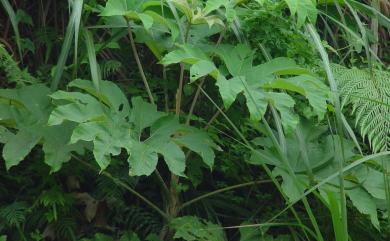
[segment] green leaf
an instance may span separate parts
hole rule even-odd
[[[223,76],[222,75],[218,77],[216,84],[218,86],[220,94],[224,103],[225,108],[228,109],[235,100],[238,94],[242,92],[244,89],[243,81],[246,79],[242,76],[237,76],[232,78],[228,80]]]
[[[259,89],[255,89],[253,90],[246,87],[244,93],[244,94],[246,98],[246,104],[250,114],[250,119],[253,121],[257,121],[261,120],[265,113],[267,109],[268,103],[266,97],[265,92]]]
[[[283,182],[281,186],[284,192],[287,196],[290,202],[294,202],[298,201],[304,192],[308,179],[304,177],[306,176],[300,175],[296,175],[296,179],[300,181],[299,186],[297,186],[294,178],[286,171],[281,168],[277,167],[278,168],[275,168],[273,172],[272,172],[275,177],[277,176],[281,176],[283,180]]]
[[[262,233],[259,227],[252,227],[254,228],[247,227],[243,227],[239,229],[240,233],[240,241],[256,241],[261,240],[262,236]],[[246,223],[244,223],[240,225],[249,225]]]
[[[217,225],[210,222],[205,221],[193,216],[185,216],[183,217],[176,218],[171,221],[170,226],[174,228],[176,232],[175,231],[174,239],[182,239],[186,241],[225,241],[224,234],[221,227]]]
[[[198,47],[189,44],[185,44],[187,45],[180,46],[180,49],[177,49],[171,52],[164,56],[164,58],[159,62],[164,65],[168,65],[182,62],[183,63],[191,64],[195,64],[201,60],[210,61],[207,55]]]
[[[37,144],[41,137],[40,135],[30,131],[26,130],[20,130],[18,133],[10,137],[7,142],[4,146],[3,151],[3,156],[7,170],[8,170],[12,167],[17,165],[29,154],[33,147]]]
[[[58,125],[62,123],[67,120],[79,123],[102,117],[103,112],[99,103],[98,102],[94,102],[86,105],[72,103],[70,104],[60,106],[54,109],[54,110],[50,116],[48,123],[50,125]]]
[[[163,155],[165,161],[170,171],[176,175],[183,176],[185,176],[184,171],[186,166],[185,159],[185,155],[184,153],[178,145],[171,141],[167,143],[164,143],[160,146],[154,148],[157,152]]]
[[[139,136],[144,128],[149,127],[155,122],[162,117],[166,115],[165,113],[157,111],[157,107],[156,106],[145,101],[140,97],[134,97],[136,98],[132,98],[132,108],[130,120],[133,124],[134,122],[136,132],[137,132]]]
[[[8,142],[9,140],[14,134],[11,132],[6,128],[2,126],[0,126],[0,143],[4,143],[3,144]]]
[[[126,233],[124,234],[123,234],[119,240],[120,241],[140,241],[139,236],[138,238],[137,234],[133,233]]]
[[[327,110],[327,101],[329,98],[329,91],[328,87],[319,80],[312,76],[306,75],[301,75],[299,76],[293,77],[286,79],[282,79],[280,78],[276,79],[269,84],[264,86],[268,87],[287,90],[299,93],[307,98],[310,104],[320,120],[322,120]]]
[[[120,154],[122,148],[129,150],[131,147],[131,141],[129,133],[130,129],[126,122],[121,119],[119,119],[114,116],[114,119],[109,121],[100,121],[81,123],[75,128],[71,137],[71,143],[75,143],[80,140],[87,141],[92,141],[94,145],[93,152],[95,159],[99,165],[102,171],[110,164],[111,158],[111,154],[115,156]]]
[[[172,137],[181,129],[185,128],[185,126],[179,123],[176,117],[172,116],[167,116],[161,118],[154,123],[151,128],[151,132],[150,137],[144,142],[152,149],[163,156],[166,163],[171,172],[175,174],[180,176],[184,176],[185,164],[185,157],[184,153],[181,149],[176,143],[172,142]]]
[[[202,77],[211,74],[212,72],[214,76],[218,76],[218,71],[215,66],[213,62],[206,60],[200,60],[190,67],[190,81],[191,83],[198,79]]]
[[[364,214],[369,215],[372,224],[379,230],[380,230],[380,226],[377,214],[377,209],[374,198],[362,188],[361,187],[357,187],[350,190],[347,190],[346,192],[348,196],[351,200],[353,205],[357,208],[360,213]]]
[[[294,99],[290,96],[284,93],[268,92],[267,95],[270,102],[280,113],[281,117],[282,124],[286,132],[288,132],[294,130],[299,120],[298,121],[298,116],[294,113],[293,108],[295,104],[295,103]]]
[[[149,176],[155,169],[157,165],[158,160],[158,156],[156,152],[149,146],[146,144],[142,142],[133,142],[131,148],[131,152],[128,154],[130,155],[128,159],[129,164],[130,168],[129,173],[130,176],[140,176],[144,175]]]
[[[71,159],[71,152],[75,151],[81,154],[83,151],[83,146],[81,143],[73,144],[68,144],[75,125],[69,122],[68,122],[63,125],[55,126],[50,126],[44,129],[43,134],[43,149],[45,156],[45,163],[51,167],[51,172],[59,171],[63,163],[65,163]]]
[[[142,4],[146,1],[144,0],[108,0],[105,7],[101,13],[100,12],[100,16],[124,16],[130,11],[136,11],[141,10]]]
[[[317,22],[316,21],[317,15],[318,12],[316,6],[316,2],[312,0],[285,0],[290,10],[292,15],[294,15],[297,13],[298,18],[297,21],[297,26],[300,27],[304,24],[306,19],[308,19],[313,23]]]
[[[221,45],[216,49],[216,53],[221,57],[230,73],[234,76],[245,76],[248,70],[251,69],[253,60],[253,53],[251,49],[246,45],[240,44],[234,47],[230,45]]]
[[[130,109],[128,101],[126,96],[118,86],[114,83],[110,81],[100,81],[100,92],[96,90],[92,82],[88,80],[77,79],[69,83],[69,87],[75,87],[83,90],[90,94],[110,107],[112,111],[119,113],[123,113],[125,116],[129,114],[129,109]]]
[[[180,136],[174,138],[174,141],[186,147],[201,156],[205,164],[212,168],[214,163],[215,154],[212,148],[218,148],[213,142],[207,134],[202,132],[198,130],[193,130],[196,132],[193,132]]]
[[[146,30],[150,29],[152,27],[153,23],[153,18],[147,14],[140,13],[138,14],[137,14],[144,26]]]

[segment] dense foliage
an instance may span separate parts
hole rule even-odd
[[[2,151],[0,169],[0,240],[145,241],[180,240],[188,241],[327,240],[345,241],[390,240],[390,191],[389,176],[390,132],[390,51],[390,3],[385,0],[82,0],[51,1],[0,0],[0,147]]]

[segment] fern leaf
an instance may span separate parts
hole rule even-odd
[[[15,83],[18,85],[37,83],[38,81],[33,77],[26,71],[20,69],[17,63],[2,45],[0,43],[0,71],[4,71],[5,73],[6,78],[6,82],[11,83]]]
[[[4,220],[7,225],[13,227],[15,227],[23,224],[26,220],[26,216],[28,209],[26,203],[22,202],[15,202],[11,204],[0,208],[0,219]]]
[[[376,152],[390,150],[390,73],[382,70],[369,70],[353,68],[352,70],[338,65],[334,65],[333,68],[337,82],[339,86],[339,90],[342,97],[342,105],[344,106],[350,104],[352,105],[352,112],[355,116],[355,124],[359,129],[362,137],[367,139],[373,151]]]

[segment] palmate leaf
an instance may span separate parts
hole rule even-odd
[[[48,121],[49,125],[57,125],[67,121],[78,123],[73,130],[70,143],[74,144],[80,141],[92,142],[94,144],[93,151],[94,156],[101,169],[104,170],[110,163],[111,155],[115,156],[120,154],[122,148],[129,149],[131,139],[129,133],[130,125],[125,119],[129,114],[129,105],[127,99],[118,87],[111,82],[103,81],[100,84],[100,93],[96,92],[92,82],[85,80],[75,80],[69,84],[69,86],[76,87],[85,91],[90,94],[86,94],[79,92],[67,92],[59,91],[51,95],[52,98],[58,100],[67,100],[69,103],[56,107],[53,111]]]
[[[273,92],[269,89],[293,91],[306,97],[313,108],[319,119],[323,118],[327,107],[326,102],[328,98],[328,89],[325,85],[306,69],[299,67],[293,60],[286,58],[277,58],[260,65],[253,66],[253,51],[246,45],[241,44],[236,46],[226,45],[222,45],[215,49],[204,48],[210,53],[202,52],[202,48],[191,45],[184,45],[166,55],[160,62],[165,65],[177,63],[185,63],[191,65],[190,72],[190,81],[193,82],[201,77],[208,75],[212,76],[216,81],[221,96],[226,109],[228,109],[241,92],[246,97],[246,104],[249,111],[251,120],[256,121],[261,120],[270,104],[280,112],[282,123],[286,131],[292,131],[298,122],[297,116],[293,111],[295,103],[292,97],[285,93]],[[214,51],[221,58],[231,77],[227,78],[215,65],[207,55]],[[289,76],[289,78],[282,78],[282,76]]]
[[[343,106],[351,103],[353,107],[353,113],[355,116],[356,124],[359,128],[361,135],[368,140],[374,152],[384,151],[390,149],[390,100],[389,96],[390,86],[390,73],[385,71],[377,70],[373,69],[371,74],[370,70],[360,69],[349,69],[339,65],[333,65],[333,70],[335,74],[335,78],[338,83],[340,93],[341,93]]]
[[[158,111],[156,106],[146,102],[140,97],[133,97],[131,110],[127,99],[119,88],[111,82],[105,81],[100,82],[100,92],[96,92],[91,81],[81,80],[75,80],[68,85],[82,90],[88,93],[58,91],[50,96],[56,100],[62,100],[61,104],[54,109],[49,119],[49,124],[56,126],[68,122],[74,122],[75,126],[70,138],[70,144],[75,144],[81,141],[93,143],[93,153],[96,161],[103,171],[111,163],[111,156],[119,155],[123,149],[128,152],[129,174],[134,176],[149,175],[155,170],[158,160],[158,155],[162,156],[171,172],[177,175],[184,176],[185,166],[185,156],[181,146],[186,147],[199,154],[207,165],[211,167],[214,161],[214,154],[213,150],[218,148],[206,134],[196,129],[180,124],[175,117]]]
[[[264,86],[276,89],[282,89],[298,93],[306,97],[319,119],[323,119],[326,112],[327,105],[327,101],[329,98],[329,90],[327,86],[313,76],[307,75],[302,75],[289,78],[278,78],[274,80],[270,83]]]
[[[49,96],[50,91],[45,85],[32,85],[17,89],[10,89],[0,90],[0,99],[4,99],[6,104],[0,104],[2,111],[0,114],[0,119],[5,119],[6,126],[17,133],[13,134],[9,131],[4,131],[1,138],[5,144],[3,150],[3,155],[7,169],[17,165],[23,160],[38,143],[42,144],[45,155],[45,161],[51,168],[52,172],[58,171],[62,164],[70,160],[72,151],[82,152],[82,145],[68,145],[72,128],[68,123],[62,126],[50,127],[46,125],[52,107]]]
[[[344,152],[344,157],[347,162],[355,160],[357,155],[356,149],[354,143],[345,139],[343,144],[344,150],[341,150],[341,144],[338,136],[326,134],[327,126],[318,126],[303,121],[298,127],[302,132],[302,144],[296,134],[286,134],[287,156],[290,166],[298,181],[298,186],[293,177],[286,167],[269,139],[258,139],[253,142],[262,147],[252,154],[250,163],[257,165],[264,163],[274,166],[273,175],[282,177],[283,181],[281,187],[291,202],[297,201],[301,197],[304,191],[312,187],[312,182],[319,182],[333,173],[337,172],[337,164],[342,159],[341,152]],[[347,173],[348,179],[345,180],[345,186],[346,194],[358,211],[369,216],[373,225],[378,228],[379,224],[377,212],[377,207],[374,200],[386,200],[384,179],[382,173],[372,168],[368,165],[362,165]],[[335,202],[341,202],[338,199],[340,190],[338,180],[334,179],[327,184],[320,187],[319,191],[327,201],[330,209],[332,208],[330,201]],[[336,199],[330,200],[327,193],[331,193]],[[261,156],[265,156],[269,159],[266,163]],[[306,151],[307,162],[302,157]],[[304,150],[300,148],[300,144],[304,146]]]

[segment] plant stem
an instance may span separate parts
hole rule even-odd
[[[180,206],[180,209],[182,209],[190,205],[203,199],[217,194],[231,190],[232,190],[248,186],[255,185],[263,184],[268,183],[272,183],[272,180],[263,180],[259,181],[255,181],[239,184],[223,188],[213,191],[197,197],[191,200],[184,203]]]
[[[130,39],[131,46],[140,74],[143,81],[149,97],[150,102],[153,104],[155,104],[153,96],[151,92],[151,90],[145,75],[144,72],[142,64],[139,57],[137,49],[135,43],[132,33],[131,24],[130,26],[130,21],[127,20],[128,28],[128,32]],[[165,192],[169,194],[169,190],[164,180],[156,168],[156,170],[155,172],[163,187]]]
[[[230,119],[222,110],[205,91],[201,88],[202,93],[208,98],[210,102],[214,105],[227,121],[229,124],[233,129],[239,136],[243,141],[245,146],[254,153],[255,153],[261,157],[265,160],[269,159],[268,158],[260,152],[256,151],[252,146],[250,143],[237,127]],[[286,201],[288,201],[287,197],[284,193],[278,181],[273,175],[271,171],[268,167],[263,161],[261,165],[271,179],[274,185],[275,185],[279,192]],[[298,223],[302,225],[302,222],[294,208],[290,204],[288,208],[289,209],[290,209],[294,216],[296,218]]]
[[[194,108],[198,99],[200,93],[200,89],[203,85],[204,81],[206,77],[206,76],[202,78],[199,85],[198,86],[195,95],[191,104],[190,110],[187,117],[186,122],[187,125],[191,124],[190,123],[191,118],[194,110]],[[215,45],[215,48],[217,48],[220,44],[224,36],[226,30],[223,30],[220,34],[218,39]],[[213,56],[212,54],[211,59],[213,59],[214,55]]]
[[[180,66],[180,67],[179,86],[178,86],[176,94],[176,98],[175,113],[177,117],[179,117],[181,109],[181,105],[182,93],[184,78],[184,64],[181,63]]]
[[[138,53],[135,43],[134,37],[133,36],[131,27],[130,20],[126,19],[128,27],[128,33],[130,40],[130,42],[134,57],[136,61],[141,77],[143,81],[149,97],[151,103],[154,104],[154,99],[149,85],[144,72]]]
[[[322,44],[318,33],[312,24],[307,24],[306,26],[309,33],[314,41],[314,43],[321,57],[327,75],[330,88],[334,97],[333,100],[333,104],[335,105],[336,113],[336,126],[341,147],[341,153],[342,157],[339,161],[339,181],[340,189],[341,211],[341,216],[340,218],[342,222],[344,234],[343,241],[348,241],[348,229],[347,216],[346,199],[344,185],[344,176],[342,171],[344,168],[345,159],[344,146],[344,141],[342,123],[342,116],[340,101],[336,83],[331,69],[328,55]]]
[[[164,219],[169,220],[169,216],[167,214],[141,194],[133,189],[129,185],[122,181],[117,178],[113,177],[111,174],[106,171],[100,171],[92,165],[89,163],[74,155],[72,155],[73,158],[78,161],[85,166],[107,177],[113,181],[117,185],[121,186],[133,194],[161,215]]]

